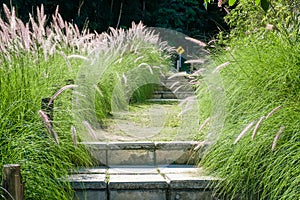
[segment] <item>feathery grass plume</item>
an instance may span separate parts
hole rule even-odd
[[[259,121],[257,122],[255,127],[253,131],[253,133],[251,139],[254,140],[254,138],[259,128],[261,123],[262,123],[263,119],[265,119],[265,116],[261,116],[263,117],[260,117]]]
[[[71,55],[67,56],[68,59],[72,58],[76,58],[81,59],[86,61],[89,59],[87,57],[80,55]]]
[[[278,141],[280,136],[285,129],[285,126],[282,125],[279,130],[275,137],[274,138],[272,145],[272,151],[274,151],[276,146],[277,142]]]
[[[124,82],[125,85],[127,85],[127,78],[124,72],[122,75]]]
[[[178,81],[174,82],[170,87],[170,89],[171,89],[177,85],[181,83]]]
[[[175,93],[181,88],[185,86],[183,85],[181,85],[177,87],[173,92],[174,93]]]
[[[193,110],[193,107],[188,105],[186,105],[184,111],[183,109],[180,113],[179,112],[177,116],[179,117],[186,113],[189,113],[187,112]]]
[[[202,47],[206,47],[207,45],[203,42],[194,38],[189,37],[185,37],[185,39],[197,44]]]
[[[207,125],[211,118],[209,116],[202,124],[199,129],[199,132]]]
[[[199,142],[196,146],[196,148],[195,146],[193,150],[196,151],[200,149],[202,147],[206,145],[209,145],[211,143],[209,142],[208,142],[204,140],[204,141]]]
[[[75,148],[77,149],[78,147],[77,139],[77,135],[75,126],[72,125],[71,128],[72,140]]]
[[[200,75],[208,69],[202,68],[200,68],[200,69],[194,72],[192,72],[194,73],[188,76],[196,76]]]
[[[94,130],[91,125],[90,125],[88,121],[86,121],[86,120],[82,122],[83,124],[87,129],[90,135],[95,139],[97,139],[97,136]]]
[[[141,56],[137,58],[134,60],[134,64],[135,63],[139,60],[144,58],[144,56]]]
[[[206,62],[202,59],[196,59],[192,60],[188,60],[183,63],[188,64],[192,64],[196,63],[200,64],[204,64]]]
[[[244,129],[238,136],[234,142],[234,144],[238,144],[237,143],[245,134],[254,124],[256,122],[254,121],[250,123],[249,123]]]
[[[168,77],[168,79],[171,79],[177,77],[183,77],[187,75],[187,73],[185,72],[177,72],[179,73],[174,73],[174,74]]]
[[[67,64],[67,65],[71,72],[72,70],[73,72],[73,68],[72,65],[69,60],[66,54],[62,51],[59,52],[60,54],[64,59]]]
[[[222,64],[216,67],[216,68],[213,72],[213,73],[217,73],[218,72],[223,68],[229,65],[230,63],[231,62],[226,62]]]
[[[93,86],[100,96],[103,97],[104,96],[102,92],[99,88],[97,84],[93,84]]]
[[[38,114],[39,114],[41,118],[44,123],[47,130],[53,138],[56,144],[59,145],[58,135],[57,134],[54,130],[48,116],[44,111],[40,110],[39,109]]]
[[[280,106],[277,107],[272,110],[272,111],[267,114],[266,119],[267,119],[271,116],[278,110],[282,107]]]
[[[64,91],[68,89],[72,89],[78,87],[78,85],[67,85],[63,87],[58,90],[50,99],[48,103],[48,106],[50,106],[53,101]]]

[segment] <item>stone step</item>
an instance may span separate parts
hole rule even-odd
[[[158,98],[160,99],[154,98],[152,99],[148,99],[145,101],[152,102],[165,102],[163,103],[168,102],[179,102],[183,100],[179,99],[162,99]]]
[[[176,164],[192,165],[196,164],[200,157],[198,153],[193,150],[198,143],[199,142],[193,141],[174,141],[170,142],[83,142],[83,143],[91,153],[94,158],[98,161],[98,165],[110,166],[111,165],[151,165],[149,166]]]
[[[216,178],[206,175],[203,169],[192,166],[173,165],[171,166],[159,166],[155,167],[143,166],[112,166],[108,168],[102,167],[87,169],[83,169],[73,173],[69,176],[68,180],[75,191],[73,199],[80,200],[84,199],[89,200],[101,199],[106,200],[130,200],[134,199],[157,200],[196,200],[200,199],[207,200],[213,200],[211,184],[217,180]]]
[[[178,82],[172,83],[173,82],[169,82],[165,83],[161,83],[161,85],[156,86],[154,89],[157,91],[170,91],[177,92],[175,91],[184,92],[192,92],[194,91],[191,86],[191,85],[187,83],[183,83],[185,84],[179,82],[177,83]]]
[[[195,92],[178,92],[174,93],[171,91],[154,91],[153,96],[154,99],[184,99],[188,97],[196,95],[193,93]]]

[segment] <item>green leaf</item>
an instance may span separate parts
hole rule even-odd
[[[236,0],[229,0],[229,6],[233,6],[236,2]]]
[[[255,0],[255,2],[256,6],[260,5],[261,0]]]
[[[261,0],[261,6],[264,11],[265,11],[266,13],[269,8],[269,1],[267,0]]]

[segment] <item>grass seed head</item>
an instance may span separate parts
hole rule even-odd
[[[277,143],[280,137],[280,136],[285,129],[285,126],[282,125],[279,130],[275,137],[274,138],[272,145],[272,151],[274,151]]]
[[[238,144],[237,143],[245,134],[254,124],[255,122],[254,121],[252,122],[245,127],[244,129],[238,136],[234,142],[234,144]]]
[[[257,122],[255,127],[253,131],[253,133],[251,139],[254,140],[254,138],[259,128],[261,123],[262,123],[263,119],[265,119],[265,116],[261,116],[263,117],[260,117],[259,121]]]

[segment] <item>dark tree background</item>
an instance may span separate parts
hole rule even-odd
[[[217,33],[219,29],[227,29],[227,28],[223,20],[224,13],[221,8],[218,8],[216,4],[209,4],[207,9],[207,11],[203,5],[203,0],[1,0],[1,2],[16,8],[17,15],[24,21],[28,21],[28,13],[35,13],[36,11],[35,7],[44,4],[45,12],[48,16],[49,19],[54,12],[58,4],[59,6],[60,13],[65,20],[75,23],[81,28],[87,26],[91,29],[99,32],[106,31],[109,26],[116,27],[130,27],[132,21],[138,22],[141,21],[148,26],[170,28],[184,33],[188,35],[202,39],[206,39],[210,38]],[[0,11],[2,12],[2,5]]]

